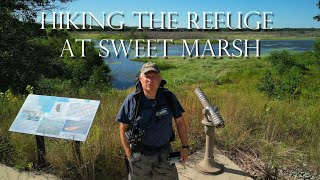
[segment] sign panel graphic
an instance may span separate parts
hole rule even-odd
[[[9,130],[9,131],[44,136],[59,138],[78,141],[85,141],[89,132],[91,126],[99,105],[101,101],[93,100],[81,99],[61,97],[37,95],[30,94],[27,98],[15,119]]]

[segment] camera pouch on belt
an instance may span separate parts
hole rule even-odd
[[[133,143],[137,144],[139,144],[143,141],[144,135],[144,130],[140,128],[136,127],[133,127],[133,128],[126,132],[125,133],[126,136],[128,140],[129,144]]]
[[[135,119],[133,123],[127,132],[125,132],[126,137],[130,145],[131,150],[133,151],[137,151],[137,149],[141,144],[143,141],[145,133],[144,129],[139,126],[138,127],[138,123],[141,119],[142,121],[141,117],[137,117],[139,118]]]

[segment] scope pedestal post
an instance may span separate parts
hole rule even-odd
[[[206,113],[206,109],[203,109],[202,113],[204,116],[204,120],[203,118],[202,122],[205,126],[204,125],[204,129],[206,136],[206,142],[204,156],[203,160],[199,161],[196,165],[196,169],[200,172],[204,174],[212,174],[216,175],[222,173],[223,171],[224,166],[223,165],[216,162],[215,163],[214,156],[214,144],[215,128],[214,124],[212,122],[208,120],[208,114]]]

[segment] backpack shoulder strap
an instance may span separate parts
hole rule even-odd
[[[164,87],[161,88],[163,92],[166,99],[166,101],[168,105],[168,106],[172,112],[173,110],[173,106],[172,95],[173,93],[169,90],[166,88],[162,88]]]
[[[161,87],[162,90],[166,99],[167,104],[172,113],[173,113],[173,108],[174,110],[173,105],[172,97],[173,93],[171,91],[166,88]],[[172,142],[175,140],[175,133],[173,127],[172,129],[172,133],[169,141]]]
[[[133,121],[134,122],[130,123],[130,128],[132,128],[132,126],[136,126],[137,124],[137,117],[141,108],[140,103],[141,105],[142,97],[142,92],[136,92],[136,94],[134,96],[136,103],[135,101],[134,116]]]

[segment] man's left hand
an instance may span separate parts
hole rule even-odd
[[[182,148],[180,154],[181,158],[181,162],[184,163],[187,161],[189,153],[189,150],[186,148]]]

